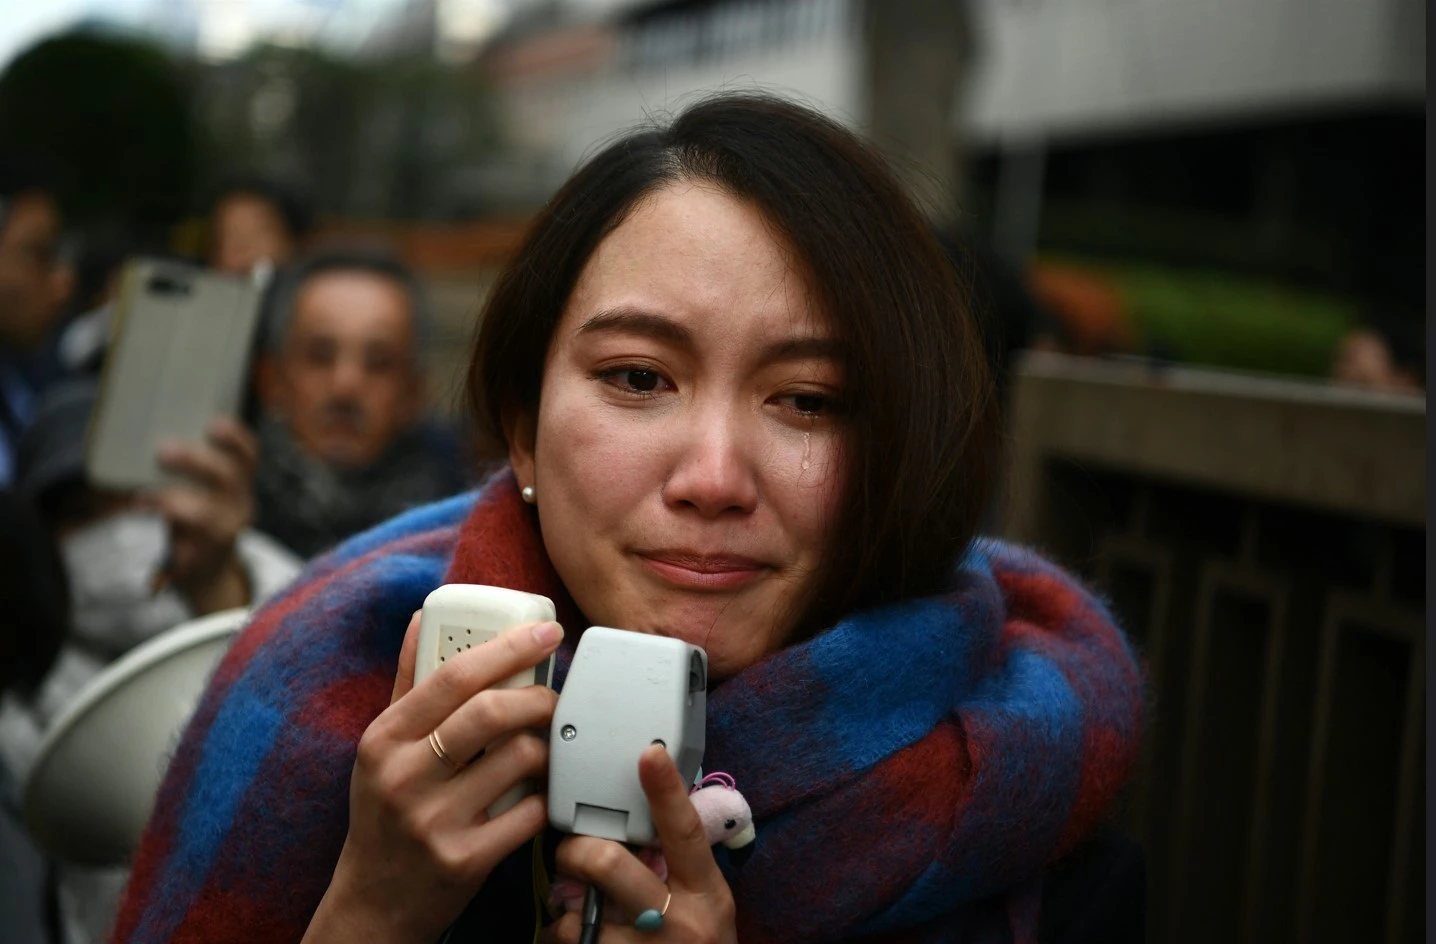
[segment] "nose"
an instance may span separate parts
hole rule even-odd
[[[361,391],[364,387],[365,375],[364,366],[360,358],[340,356],[335,361],[331,376],[331,388],[333,395],[350,397]]]
[[[678,451],[674,465],[664,488],[664,500],[670,507],[691,509],[708,518],[752,512],[756,507],[759,491],[751,436],[735,410],[711,409],[683,416],[676,431]]]

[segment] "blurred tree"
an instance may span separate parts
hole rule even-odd
[[[67,211],[74,222],[120,224],[147,234],[162,234],[184,214],[194,178],[196,154],[185,81],[180,67],[158,47],[137,39],[84,30],[45,40],[19,55],[0,77],[0,139],[45,163],[54,175]]]
[[[479,208],[456,206],[460,189],[455,178],[497,147],[497,121],[487,90],[477,72],[457,68],[428,57],[409,57],[390,61],[377,75],[382,95],[397,116],[389,210],[392,215],[413,215],[430,218],[460,215]]]
[[[239,170],[270,174],[295,182],[321,212],[361,217],[434,218],[477,209],[460,205],[458,180],[495,147],[497,124],[489,96],[476,72],[413,53],[393,53],[381,59],[342,58],[320,50],[265,45],[254,48],[239,60],[209,68],[197,94],[206,143],[208,183]]]
[[[236,60],[207,67],[198,89],[196,111],[204,134],[206,187],[237,172],[259,172],[293,182],[315,206],[331,212],[346,209],[359,164],[372,161],[372,155],[362,155],[358,146],[369,87],[364,71],[351,62],[316,49],[260,45]]]

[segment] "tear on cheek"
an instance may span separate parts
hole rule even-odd
[[[796,475],[796,483],[806,488],[827,487],[835,483],[836,458],[830,454],[826,455],[820,450],[805,451],[797,464]]]

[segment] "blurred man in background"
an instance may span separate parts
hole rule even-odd
[[[238,275],[249,274],[259,263],[266,262],[281,269],[299,252],[312,227],[312,216],[307,206],[296,193],[276,182],[257,178],[243,178],[229,182],[218,191],[210,209],[210,265],[218,271]]]
[[[307,558],[406,509],[459,491],[465,484],[457,445],[424,422],[424,351],[432,320],[419,282],[409,270],[388,255],[359,251],[329,251],[301,261],[276,284],[266,319],[266,349],[261,359],[258,384],[263,413],[259,426],[260,462],[256,482],[259,528]]]
[[[32,415],[36,396],[59,369],[46,349],[69,290],[70,274],[59,258],[61,218],[58,204],[39,170],[15,156],[0,154],[0,487],[8,486],[15,478],[15,448]]]

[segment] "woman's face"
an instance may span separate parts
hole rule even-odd
[[[519,485],[533,485],[543,538],[557,572],[581,609],[596,624],[674,637],[705,647],[714,678],[730,677],[785,644],[812,583],[841,489],[840,447],[843,373],[836,342],[784,243],[777,239],[756,208],[704,184],[683,183],[664,188],[641,203],[597,248],[582,271],[549,347],[536,426],[523,417],[511,433],[511,455]]]

